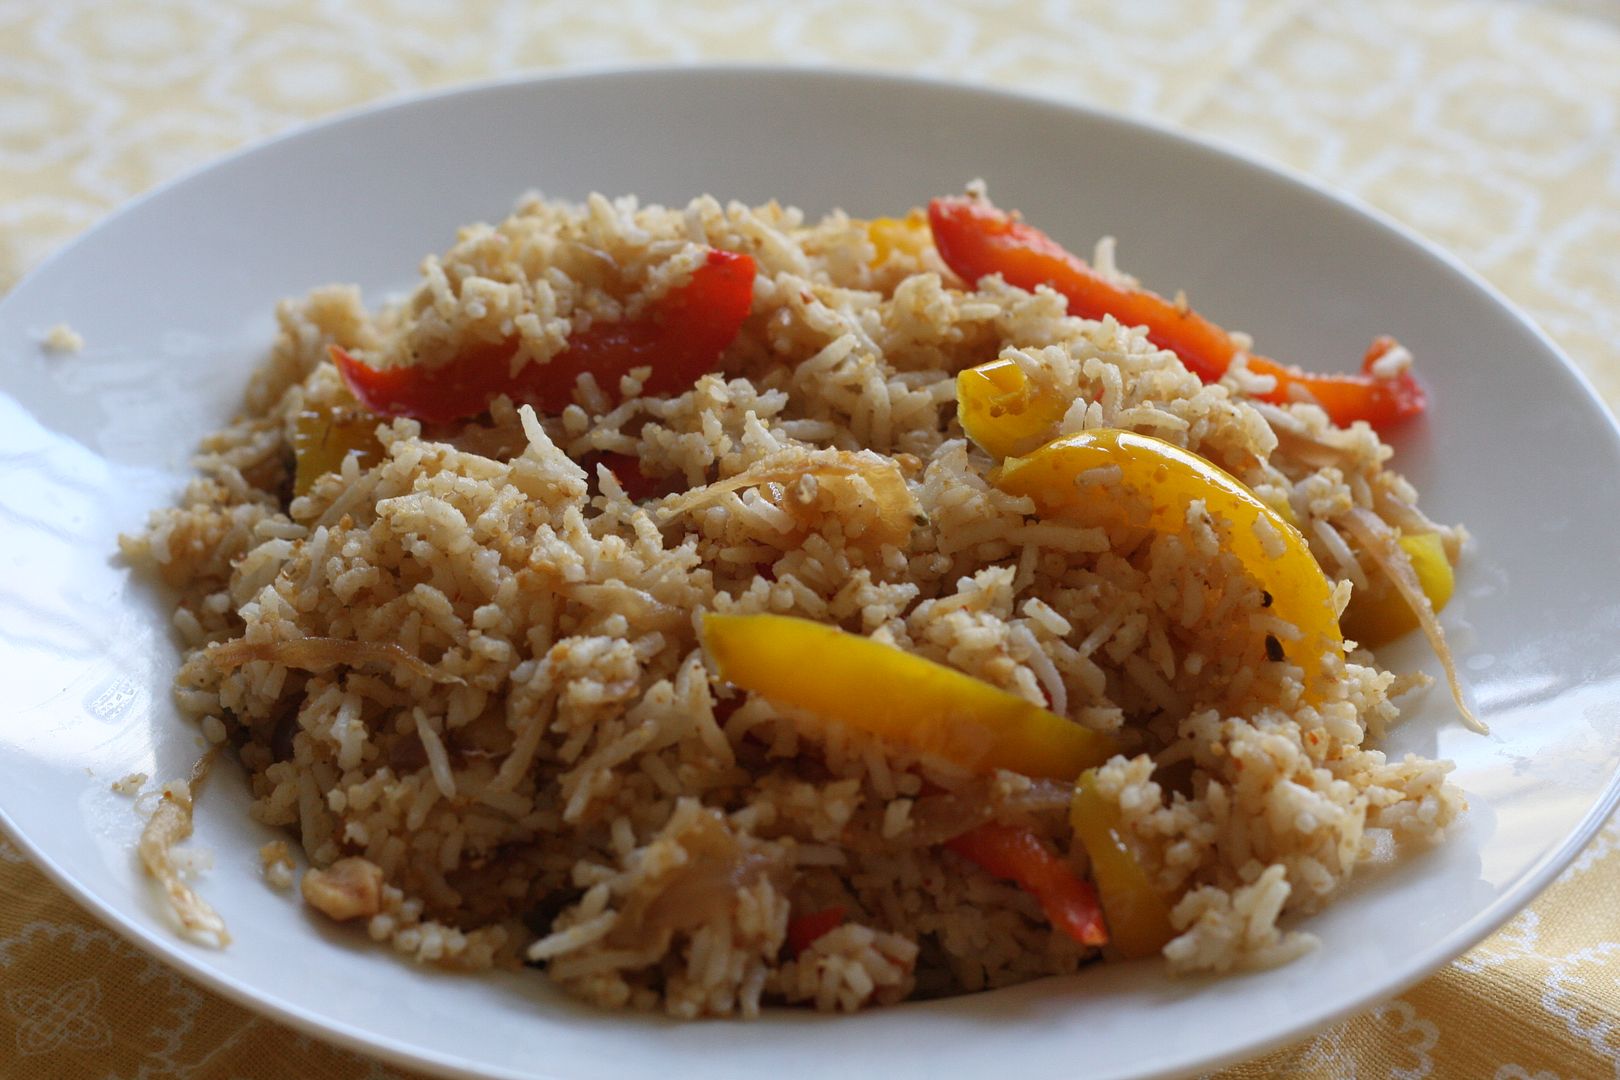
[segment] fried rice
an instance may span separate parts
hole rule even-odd
[[[524,964],[585,1001],[691,1017],[755,1013],[772,1002],[839,1010],[980,990],[1073,971],[1112,954],[1056,929],[1034,895],[945,845],[986,822],[1027,830],[1083,881],[1091,864],[1069,821],[1073,784],[962,764],[721,680],[700,636],[705,612],[788,614],[835,626],[971,676],[1113,739],[1119,750],[1092,777],[1132,856],[1171,906],[1170,968],[1214,972],[1277,964],[1313,947],[1298,919],[1330,903],[1383,840],[1434,841],[1463,807],[1445,763],[1370,748],[1398,717],[1392,696],[1412,687],[1357,649],[1346,654],[1324,699],[1305,693],[1301,665],[1232,656],[1220,626],[1273,619],[1225,546],[1227,525],[1191,504],[1182,530],[1153,536],[1128,523],[1046,520],[993,482],[993,460],[964,436],[954,405],[957,372],[1001,356],[1066,393],[1059,433],[1124,428],[1196,452],[1299,521],[1342,606],[1376,571],[1336,521],[1352,508],[1441,536],[1454,559],[1462,532],[1428,522],[1372,429],[1335,427],[1315,405],[1261,403],[1242,364],[1209,386],[1135,328],[1071,317],[1055,292],[956,279],[929,243],[878,243],[867,221],[697,199],[680,209],[596,196],[579,205],[526,197],[503,223],[467,227],[406,297],[369,312],[355,287],[330,286],[278,307],[279,333],[234,422],[203,439],[197,480],[122,551],[175,592],[174,623],[185,650],[176,699],[212,742],[232,746],[252,786],[254,818],[297,839],[304,901],[413,959],[467,970]],[[388,367],[443,364],[484,342],[516,341],[512,370],[550,363],[582,330],[633,318],[689,282],[707,250],[747,253],[756,266],[748,317],[711,372],[675,393],[645,393],[645,369],[604,387],[580,377],[567,407],[548,414],[502,397],[463,422],[360,416],[373,447],[295,490],[300,417],[353,415],[357,405],[333,361],[332,345]],[[272,881],[293,881],[284,843],[263,855]],[[837,912],[811,939],[789,932],[808,913]],[[851,467],[846,483],[814,483],[832,454]],[[902,481],[906,506],[875,494]]]

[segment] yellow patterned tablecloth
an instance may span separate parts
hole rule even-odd
[[[1529,311],[1582,366],[1612,408],[1620,400],[1620,2],[1608,0],[1533,3],[1502,0],[1126,0],[904,0],[797,0],[790,5],[702,0],[354,0],[0,0],[0,291],[63,241],[152,184],[239,145],[366,100],[479,77],[633,61],[771,60],[912,70],[1057,95],[1168,121],[1292,165],[1357,194],[1449,247]],[[1620,823],[1613,822],[1551,890],[1494,937],[1413,990],[1297,1046],[1217,1075],[1226,1077],[1548,1080],[1620,1080]],[[404,1074],[297,1035],[192,986],[98,926],[0,839],[0,1078],[394,1078]]]

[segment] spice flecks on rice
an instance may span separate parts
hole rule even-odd
[[[123,551],[180,592],[175,622],[188,650],[177,684],[181,709],[238,748],[262,823],[287,828],[309,860],[303,896],[415,959],[472,968],[527,962],[584,1000],[691,1016],[753,1013],[772,1001],[841,1009],[990,988],[1079,968],[1099,954],[1053,926],[1034,896],[941,846],[988,822],[1027,829],[1076,876],[1088,862],[1068,823],[1069,787],[1001,771],[990,775],[715,682],[699,641],[703,612],[791,615],[841,627],[966,674],[1117,740],[1122,750],[1094,779],[1155,888],[1178,900],[1167,957],[1178,970],[1223,970],[1280,962],[1310,946],[1278,920],[1330,902],[1382,832],[1435,838],[1462,807],[1442,762],[1392,761],[1363,744],[1395,719],[1390,676],[1359,651],[1336,663],[1330,694],[1310,700],[1296,660],[1259,664],[1231,649],[1232,634],[1267,633],[1284,649],[1298,636],[1226,548],[1231,526],[1194,500],[1177,530],[1151,534],[1124,516],[1084,523],[1038,517],[1031,499],[1007,493],[954,419],[956,373],[1000,355],[1068,402],[1054,435],[1123,427],[1196,452],[1299,521],[1330,581],[1365,573],[1332,519],[1352,507],[1458,538],[1426,521],[1371,430],[1334,428],[1317,407],[1247,401],[1240,365],[1210,386],[1134,329],[1069,317],[1056,293],[956,281],[927,242],[834,214],[816,223],[775,204],[754,208],[702,198],[677,211],[595,196],[581,207],[529,198],[501,225],[468,227],[406,300],[371,314],[353,288],[329,287],[278,308],[279,335],[235,422],[203,440],[199,479]],[[501,342],[513,370],[552,363],[587,328],[636,318],[689,282],[708,248],[748,254],[756,265],[751,311],[715,370],[676,394],[644,395],[644,369],[603,388],[587,376],[555,416],[497,398],[483,415],[453,425],[394,418],[343,436],[320,474],[295,475],[300,420],[356,407],[328,353],[336,345],[381,372],[408,363],[436,367]],[[794,918],[833,910],[840,922],[795,953],[785,945]],[[290,858],[264,856],[271,881],[290,882]]]

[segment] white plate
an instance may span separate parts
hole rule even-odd
[[[61,886],[131,940],[210,987],[310,1032],[392,1059],[459,1076],[596,1078],[646,1071],[704,1077],[1026,1075],[1102,1078],[1174,1075],[1259,1051],[1386,997],[1462,951],[1525,904],[1578,850],[1616,799],[1620,730],[1620,587],[1613,569],[1620,500],[1620,440],[1605,411],[1550,342],[1458,263],[1402,230],[1312,185],[1177,135],[1072,107],[949,85],[862,75],[739,69],[622,72],[485,86],[351,115],[232,157],[124,209],[33,274],[0,304],[0,674],[8,700],[0,724],[0,807],[6,827]],[[226,419],[271,336],[274,300],[329,281],[359,281],[371,302],[410,283],[420,256],[448,245],[459,223],[499,218],[525,188],[575,198],[595,189],[681,203],[694,193],[889,214],[985,176],[995,198],[1082,249],[1102,232],[1120,236],[1123,263],[1164,292],[1183,286],[1218,321],[1253,332],[1267,353],[1315,368],[1349,367],[1375,332],[1392,331],[1414,350],[1433,398],[1431,414],[1400,438],[1398,463],[1422,488],[1433,516],[1466,522],[1477,539],[1445,621],[1490,737],[1467,734],[1439,691],[1425,698],[1388,748],[1454,758],[1472,810],[1449,844],[1362,879],[1352,895],[1309,924],[1324,948],[1278,971],[1218,980],[1168,980],[1154,963],[1105,968],[998,992],[837,1018],[782,1011],[756,1022],[680,1023],[593,1011],[560,998],[539,976],[456,977],[414,967],[315,920],[258,879],[256,848],[272,835],[249,822],[240,772],[222,768],[204,794],[198,841],[218,858],[201,885],[237,935],[222,953],[191,946],[174,936],[131,854],[139,821],[108,784],[131,770],[178,777],[196,756],[197,735],[178,720],[166,689],[178,658],[161,603],[114,558],[115,539],[179,492],[197,436]],[[82,355],[45,355],[37,335],[64,320],[86,336]],[[1389,652],[1394,666],[1434,666],[1419,642]]]

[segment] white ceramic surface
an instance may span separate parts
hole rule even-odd
[[[623,72],[484,86],[348,116],[232,157],[124,209],[35,272],[0,303],[0,673],[9,700],[0,718],[0,820],[58,883],[132,941],[213,988],[297,1026],[370,1052],[451,1075],[590,1078],[630,1075],[749,1077],[1017,1075],[1101,1078],[1175,1075],[1259,1051],[1389,995],[1460,952],[1516,911],[1571,858],[1615,801],[1620,740],[1620,594],[1613,537],[1620,522],[1620,444],[1614,424],[1552,344],[1451,258],[1314,186],[1177,135],[1066,106],[948,85],[861,75],[736,69]],[[1165,292],[1182,286],[1218,321],[1251,331],[1268,354],[1322,369],[1351,366],[1374,333],[1392,331],[1414,350],[1434,402],[1429,417],[1398,437],[1398,463],[1421,487],[1434,517],[1466,521],[1477,539],[1445,621],[1489,738],[1465,732],[1438,691],[1424,698],[1388,747],[1454,758],[1472,810],[1449,844],[1366,876],[1342,902],[1309,924],[1325,947],[1280,970],[1219,980],[1166,980],[1155,963],[1108,968],[999,992],[837,1018],[782,1011],[756,1022],[679,1023],[592,1011],[559,997],[537,976],[458,977],[416,968],[314,919],[258,879],[256,848],[271,835],[250,823],[239,771],[222,767],[204,794],[198,834],[218,864],[200,883],[237,935],[221,953],[176,938],[131,855],[139,819],[108,784],[131,771],[181,776],[197,753],[197,736],[177,719],[166,689],[178,658],[159,598],[115,559],[115,539],[180,490],[197,435],[226,418],[271,337],[273,301],[328,281],[359,281],[371,302],[410,283],[420,256],[447,246],[458,223],[500,217],[524,188],[575,198],[595,189],[678,203],[697,192],[871,215],[896,212],[982,175],[995,197],[1082,249],[1103,231],[1120,237],[1122,263]],[[85,335],[83,354],[48,355],[38,336],[65,320]],[[1435,667],[1419,642],[1389,650],[1392,665]]]

